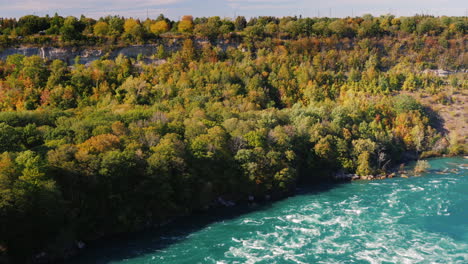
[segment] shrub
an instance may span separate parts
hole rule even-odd
[[[428,161],[426,160],[418,160],[414,168],[414,172],[415,174],[419,174],[423,172],[426,172],[430,167],[430,165]]]

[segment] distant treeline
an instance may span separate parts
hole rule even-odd
[[[203,17],[195,19],[191,16],[184,16],[178,21],[171,20],[162,15],[154,19],[142,20],[117,16],[111,16],[103,17],[97,20],[83,16],[79,18],[73,17],[64,17],[56,15],[41,17],[33,15],[24,16],[18,19],[12,18],[0,18],[0,46],[5,46],[16,44],[61,44],[86,45],[104,43],[120,43],[148,42],[161,37],[193,36],[212,40],[236,38],[242,37],[251,40],[258,38],[268,38],[295,39],[307,37],[331,37],[331,36],[352,38],[356,37],[361,38],[388,36],[407,34],[440,36],[441,39],[448,39],[456,35],[464,35],[468,28],[468,21],[466,17],[436,17],[424,15],[418,15],[410,17],[396,17],[392,15],[385,15],[378,17],[367,15],[360,17],[334,18],[313,18],[291,17],[278,18],[266,16],[260,17],[254,17],[248,20],[244,16],[239,16],[234,19],[215,16],[207,18]]]

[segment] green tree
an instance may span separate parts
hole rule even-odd
[[[23,60],[23,67],[21,72],[23,77],[30,79],[33,83],[34,86],[39,87],[44,87],[45,85],[46,79],[47,81],[48,72],[43,59],[38,56],[31,56],[29,57],[25,57]]]
[[[46,87],[50,88],[51,89],[55,86],[64,83],[66,80],[67,75],[68,71],[67,66],[65,62],[61,60],[53,60],[50,66],[50,73],[48,77]]]
[[[167,54],[165,50],[164,45],[159,45],[157,51],[157,58],[160,59],[165,59],[167,56]]]
[[[247,22],[244,16],[237,16],[234,23],[235,29],[236,31],[240,31],[245,30],[243,29],[247,26]]]
[[[400,27],[402,31],[409,33],[414,33],[416,30],[416,22],[414,18],[415,17],[404,17],[400,19],[401,23]]]
[[[336,34],[341,37],[353,37],[355,34],[354,30],[343,20],[341,18],[330,23],[328,27],[330,30]]]
[[[18,149],[19,147],[19,142],[20,138],[18,133],[17,132],[14,127],[12,127],[5,123],[0,123],[0,153],[2,153],[6,151],[13,151]]]
[[[109,32],[109,27],[108,23],[107,23],[103,21],[99,21],[101,22],[97,22],[94,26],[93,31],[96,36],[106,36]]]
[[[49,20],[46,18],[33,15],[27,15],[22,17],[18,20],[18,24],[21,28],[21,30],[22,34],[27,35],[35,34],[41,31],[48,29],[50,26]]]
[[[364,20],[360,25],[358,29],[358,35],[361,37],[374,37],[379,36],[380,32],[381,34],[380,27],[377,21],[371,20]]]
[[[373,171],[371,166],[370,163],[370,153],[366,151],[365,151],[360,154],[359,155],[357,161],[358,167],[357,165],[356,173],[361,176],[363,176],[372,175]]]
[[[64,218],[60,192],[57,188],[54,181],[48,178],[45,173],[44,163],[38,155],[30,151],[26,151],[19,154],[14,160],[7,154],[3,154],[1,158],[3,164],[7,163],[9,167],[13,165],[13,169],[8,171],[3,170],[0,174],[0,193],[5,194],[0,196],[0,220],[1,218],[0,240],[8,249],[8,253],[13,262],[23,262],[33,253],[43,248],[45,244],[51,243],[62,227]]]
[[[416,30],[420,35],[431,33],[435,34],[439,33],[440,29],[438,22],[435,18],[431,18],[429,17],[422,20],[417,24]]]
[[[125,81],[116,91],[119,96],[125,103],[134,104],[148,104],[150,97],[150,91],[148,83],[142,79],[131,76],[125,80]]]
[[[118,36],[122,34],[124,30],[124,25],[125,21],[123,18],[116,16],[114,16],[109,18],[109,28],[110,32],[109,32],[111,35]]]
[[[82,35],[81,33],[80,26],[81,26],[79,22],[75,17],[69,16],[64,21],[63,25],[60,30],[61,38],[65,41],[70,41],[77,40],[81,39]]]

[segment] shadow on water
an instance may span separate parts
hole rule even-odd
[[[275,201],[271,201],[258,204],[243,204],[228,208],[219,208],[213,209],[208,212],[198,212],[188,216],[181,217],[162,227],[146,230],[139,232],[100,239],[89,243],[87,248],[80,252],[80,254],[67,263],[78,264],[90,263],[102,264],[134,258],[162,250],[174,244],[183,242],[192,234],[203,229],[212,224],[230,220],[252,212],[257,212],[271,209]],[[294,195],[311,195],[326,192],[344,183],[324,183],[316,185],[306,185],[296,189]]]
[[[163,251],[176,244],[185,242],[190,239],[193,234],[207,228],[214,224],[232,220],[246,215],[253,212],[259,212],[270,210],[277,205],[275,200],[256,205],[240,204],[236,206],[227,208],[218,208],[203,212],[198,212],[189,216],[181,217],[171,223],[159,228],[155,229],[118,236],[108,237],[89,243],[87,249],[83,250],[80,255],[68,262],[73,264],[92,263],[100,264],[118,262],[136,258],[151,254],[155,254],[159,251]],[[451,212],[454,217],[448,217],[436,216],[427,218],[426,228],[432,232],[443,232],[448,235],[456,236],[457,229],[446,230],[445,225],[460,226],[461,222],[458,218],[465,219],[468,211],[462,211],[460,212]],[[337,189],[348,183],[308,183],[302,182],[293,194],[297,196],[308,195],[321,195],[330,191]],[[464,159],[452,160],[445,160],[437,162],[437,159],[430,159],[432,167],[428,174],[435,176],[442,172],[457,168],[459,164],[463,163]],[[355,191],[361,188],[365,188],[368,182],[363,181],[353,184]],[[423,179],[418,177],[411,177],[412,180]],[[414,162],[407,166],[408,169],[412,166]],[[455,208],[466,208],[457,205]],[[406,181],[408,179],[392,179]],[[465,189],[459,192],[465,194]],[[335,192],[335,196],[340,195]],[[458,187],[465,188],[463,185]]]

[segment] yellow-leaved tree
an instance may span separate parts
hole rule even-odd
[[[161,34],[166,32],[169,31],[169,24],[164,20],[160,21],[158,21],[154,23],[150,26],[150,31],[155,34]]]
[[[179,32],[192,32],[193,30],[194,25],[193,24],[193,17],[189,15],[186,15],[182,17],[180,22],[179,23],[178,28]]]

